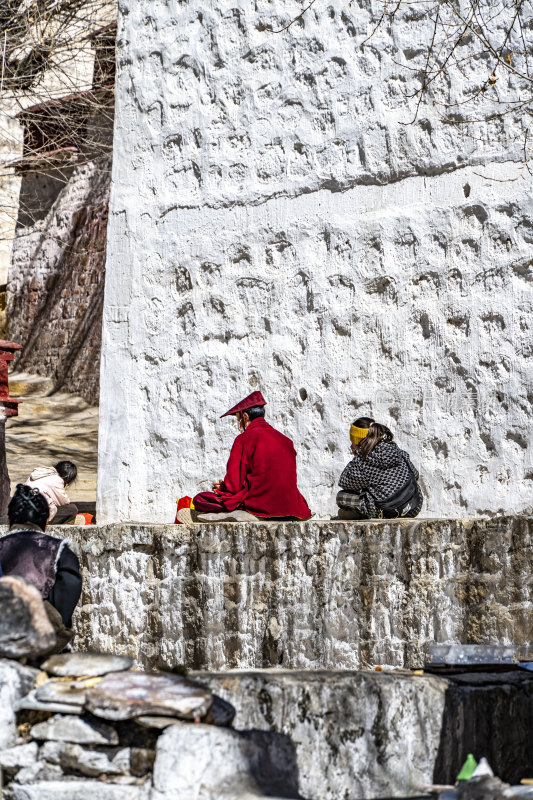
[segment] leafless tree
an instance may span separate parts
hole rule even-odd
[[[357,44],[362,50],[374,46],[381,35],[411,34],[410,58],[403,57],[400,48],[396,56],[397,62],[412,78],[405,83],[412,87],[405,97],[410,101],[411,116],[405,120],[406,124],[416,122],[427,106],[432,106],[446,123],[457,126],[466,136],[475,136],[475,123],[507,125],[507,135],[520,136],[524,141],[524,162],[529,162],[529,125],[533,110],[533,76],[532,67],[533,45],[533,8],[530,0],[349,0],[348,7],[368,18],[368,29]],[[272,33],[281,33],[297,23],[323,0],[312,0],[303,6],[301,13],[289,19],[276,30],[264,28]]]
[[[18,173],[48,176],[52,173],[55,181],[67,181],[74,166],[110,152],[113,109],[115,24],[111,21],[115,15],[114,4],[100,0],[0,0],[0,138],[3,142],[3,159],[0,155],[0,179],[12,175],[14,168]],[[21,157],[12,158],[19,145],[20,130],[13,127],[13,118],[17,118],[24,128],[24,143]],[[26,213],[26,225],[31,221],[31,209],[19,209],[18,205],[11,210],[14,215]]]

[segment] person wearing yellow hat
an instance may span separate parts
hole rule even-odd
[[[353,457],[340,476],[339,483],[341,488],[336,499],[339,508],[338,519],[364,519],[379,518],[416,517],[421,511],[423,500],[421,489],[418,482],[419,474],[413,465],[407,452],[399,448],[393,440],[394,436],[388,427],[368,417],[360,417],[351,424],[349,433]]]

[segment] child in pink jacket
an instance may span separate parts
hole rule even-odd
[[[55,520],[55,524],[67,523],[75,519],[78,512],[77,506],[71,502],[65,489],[77,479],[77,467],[72,461],[59,461],[54,467],[43,467],[34,469],[26,482],[28,486],[37,488],[47,499],[50,510],[48,522]]]

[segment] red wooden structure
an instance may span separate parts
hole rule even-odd
[[[0,523],[5,524],[7,520],[7,508],[10,497],[10,483],[8,471],[5,444],[5,424],[6,418],[18,415],[18,406],[20,401],[9,396],[8,365],[14,358],[16,351],[21,349],[21,344],[0,339]]]
[[[9,396],[8,371],[8,363],[14,360],[16,350],[21,350],[21,345],[17,343],[3,340],[0,340],[0,406],[5,409],[3,417],[18,416],[18,404],[21,402]]]

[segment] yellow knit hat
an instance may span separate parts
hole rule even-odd
[[[369,428],[360,428],[352,424],[350,427],[350,441],[355,448],[369,433]]]

